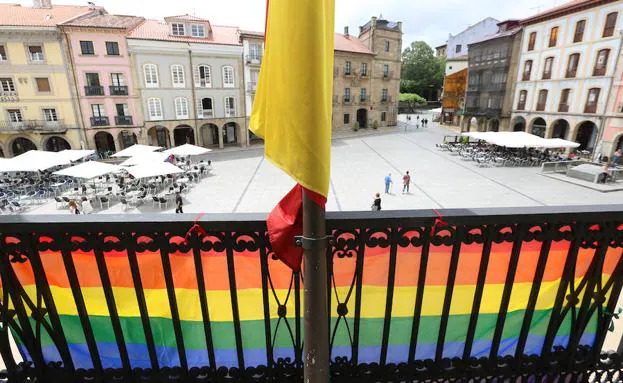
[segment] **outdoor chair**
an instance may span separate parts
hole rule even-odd
[[[153,196],[152,199],[153,199],[152,206],[153,207],[155,207],[157,204],[160,205],[160,200],[157,196]]]
[[[109,208],[110,206],[110,199],[106,197],[101,197],[99,198],[100,206],[103,210],[103,205],[106,204],[106,208]]]
[[[120,201],[123,206],[124,206],[124,210],[127,210],[129,207],[128,201],[126,199],[122,197],[121,199],[120,197]]]
[[[12,211],[15,212],[21,212],[23,209],[22,205],[18,202],[16,201],[12,201],[11,203]]]
[[[53,198],[55,199],[56,203],[56,207],[57,209],[62,208],[66,205],[62,198],[58,197]],[[59,205],[60,203],[60,207]]]
[[[161,197],[159,200],[160,206],[161,209],[163,204],[164,204],[166,209],[167,207],[168,209],[168,200],[165,198]]]

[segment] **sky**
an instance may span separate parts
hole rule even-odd
[[[403,50],[413,41],[422,40],[434,47],[445,43],[449,34],[457,34],[469,26],[487,17],[492,17],[501,21],[507,19],[520,19],[562,4],[567,0],[417,0],[336,0],[336,12],[335,31],[342,33],[345,26],[349,26],[351,34],[357,34],[359,26],[363,25],[372,17],[382,15],[385,19],[403,22]],[[243,29],[260,31],[264,29],[265,0],[93,0],[97,5],[104,6],[109,13],[142,16],[148,18],[160,19],[169,16],[188,13],[208,19],[214,24],[238,26]],[[63,4],[86,5],[88,0],[52,0],[53,4]],[[24,5],[33,4],[28,0],[0,0],[0,3],[20,3]]]

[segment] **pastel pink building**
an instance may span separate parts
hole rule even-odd
[[[610,96],[608,101],[605,126],[602,138],[602,154],[611,157],[614,152],[618,149],[623,149],[623,49],[616,60],[617,64],[614,75],[613,85],[610,91]]]
[[[131,29],[144,22],[143,18],[130,16],[110,15],[101,9],[96,14],[87,16],[65,23],[60,26],[67,40],[70,52],[70,57],[73,67],[83,125],[85,130],[88,147],[94,147],[100,153],[115,152],[138,142],[143,124],[140,96],[134,84],[131,64],[126,41],[126,36]]]

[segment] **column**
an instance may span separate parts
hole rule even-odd
[[[222,149],[224,148],[223,133],[223,128],[222,126],[218,126],[218,132],[219,148]]]

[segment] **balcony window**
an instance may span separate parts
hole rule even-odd
[[[157,66],[154,64],[145,64],[143,70],[144,68],[144,72],[145,84],[146,88],[157,88],[159,85],[159,81],[158,77]]]
[[[537,34],[536,32],[532,32],[531,34],[530,32],[529,38],[527,50],[530,51],[534,50],[536,41]]]
[[[584,113],[596,113],[600,92],[600,88],[591,88],[588,93],[587,100],[585,107]]]
[[[603,32],[602,37],[610,37],[614,35],[614,31],[616,26],[618,16],[618,12],[612,12],[606,16],[606,18]]]
[[[44,61],[44,54],[42,48],[42,46],[38,45],[29,45],[28,48],[30,61],[35,63]]]
[[[189,111],[188,102],[187,98],[183,97],[179,97],[175,99],[175,106],[176,118],[179,119],[188,119],[189,117]]]
[[[573,41],[573,43],[577,43],[582,41],[583,39],[584,32],[586,23],[586,20],[581,20],[576,23]]]
[[[608,58],[609,58],[609,54],[610,50],[608,49],[603,49],[598,52],[593,73],[593,76],[603,76],[606,74]]]
[[[196,87],[200,87],[207,88],[212,86],[211,77],[211,66],[201,64],[194,68],[194,78]]]
[[[104,106],[103,104],[91,104],[92,114],[93,117],[105,117],[105,113]]]
[[[92,41],[80,41],[81,54],[84,55],[93,55],[95,54],[94,50],[94,46]]]
[[[346,75],[350,75],[351,73],[351,63],[350,61],[346,61],[345,64],[344,74]]]
[[[538,97],[536,110],[539,111],[545,111],[546,106],[547,102],[548,90],[543,89],[539,91]]]
[[[566,78],[573,78],[576,76],[578,67],[579,65],[580,54],[578,53],[574,53],[569,56],[568,64],[566,72]]]
[[[201,38],[205,37],[205,26],[200,24],[194,24],[192,25],[191,26],[191,33],[192,37],[196,37]]]
[[[48,78],[35,78],[35,80],[37,87],[38,92],[45,92],[47,93],[51,91],[50,83]]]
[[[224,66],[222,69],[223,83],[223,87],[228,88],[234,88],[235,86],[234,70],[232,66]]]
[[[43,113],[44,119],[46,122],[57,122],[58,120],[56,109],[52,108],[45,108],[47,109],[43,109]]]
[[[118,42],[106,42],[106,47],[107,55],[114,56],[118,56],[120,55],[119,46]]]
[[[344,91],[344,102],[350,102],[351,94],[351,89],[349,88],[345,88]]]
[[[361,63],[361,70],[360,72],[361,76],[367,76],[368,68],[368,64],[366,63]]]
[[[158,98],[149,98],[148,101],[148,113],[150,120],[162,120],[163,118],[163,113],[161,100]]]
[[[555,26],[557,27],[553,27],[550,31],[549,43],[549,47],[555,47],[557,44],[558,35],[559,27]]]
[[[235,98],[233,97],[226,97],[225,100],[225,117],[235,117],[236,115],[236,111]]]
[[[177,88],[181,88],[185,87],[185,82],[184,69],[182,65],[177,64],[171,66],[172,85]]]
[[[363,102],[367,101],[367,92],[366,88],[361,88],[360,91],[360,101]]]
[[[551,79],[552,73],[553,62],[554,58],[553,57],[549,57],[545,59],[543,73],[542,79],[546,80],[547,79]]]
[[[6,50],[4,45],[0,45],[0,62],[5,61],[7,61],[7,57]]]
[[[522,77],[522,81],[528,81],[530,80],[532,67],[533,61],[531,60],[527,60],[524,65],[524,69]]]
[[[385,64],[384,63],[383,70],[383,76],[384,78],[388,78],[389,76],[389,65]]]
[[[117,116],[129,116],[129,113],[128,104],[122,103],[124,104],[115,104],[115,108],[116,110]]]
[[[16,90],[14,83],[12,78],[0,78],[0,91],[5,92],[15,92]]]
[[[23,121],[21,110],[17,109],[10,109],[8,110],[7,110],[9,118],[9,121],[13,123],[18,123]]]
[[[172,35],[177,36],[184,36],[185,34],[185,29],[184,24],[180,23],[174,23],[171,25],[172,29]]]
[[[198,111],[198,118],[203,118],[214,117],[213,102],[212,98],[204,98],[200,100],[199,101],[198,105],[199,104],[197,109]]]
[[[569,101],[571,89],[563,89],[561,93],[558,111],[561,112],[565,113],[569,111]]]
[[[388,89],[382,89],[382,93],[381,100],[383,102],[387,102],[388,100]]]
[[[88,96],[104,96],[104,90],[100,83],[99,74],[97,73],[85,73],[86,78],[85,95]]]

